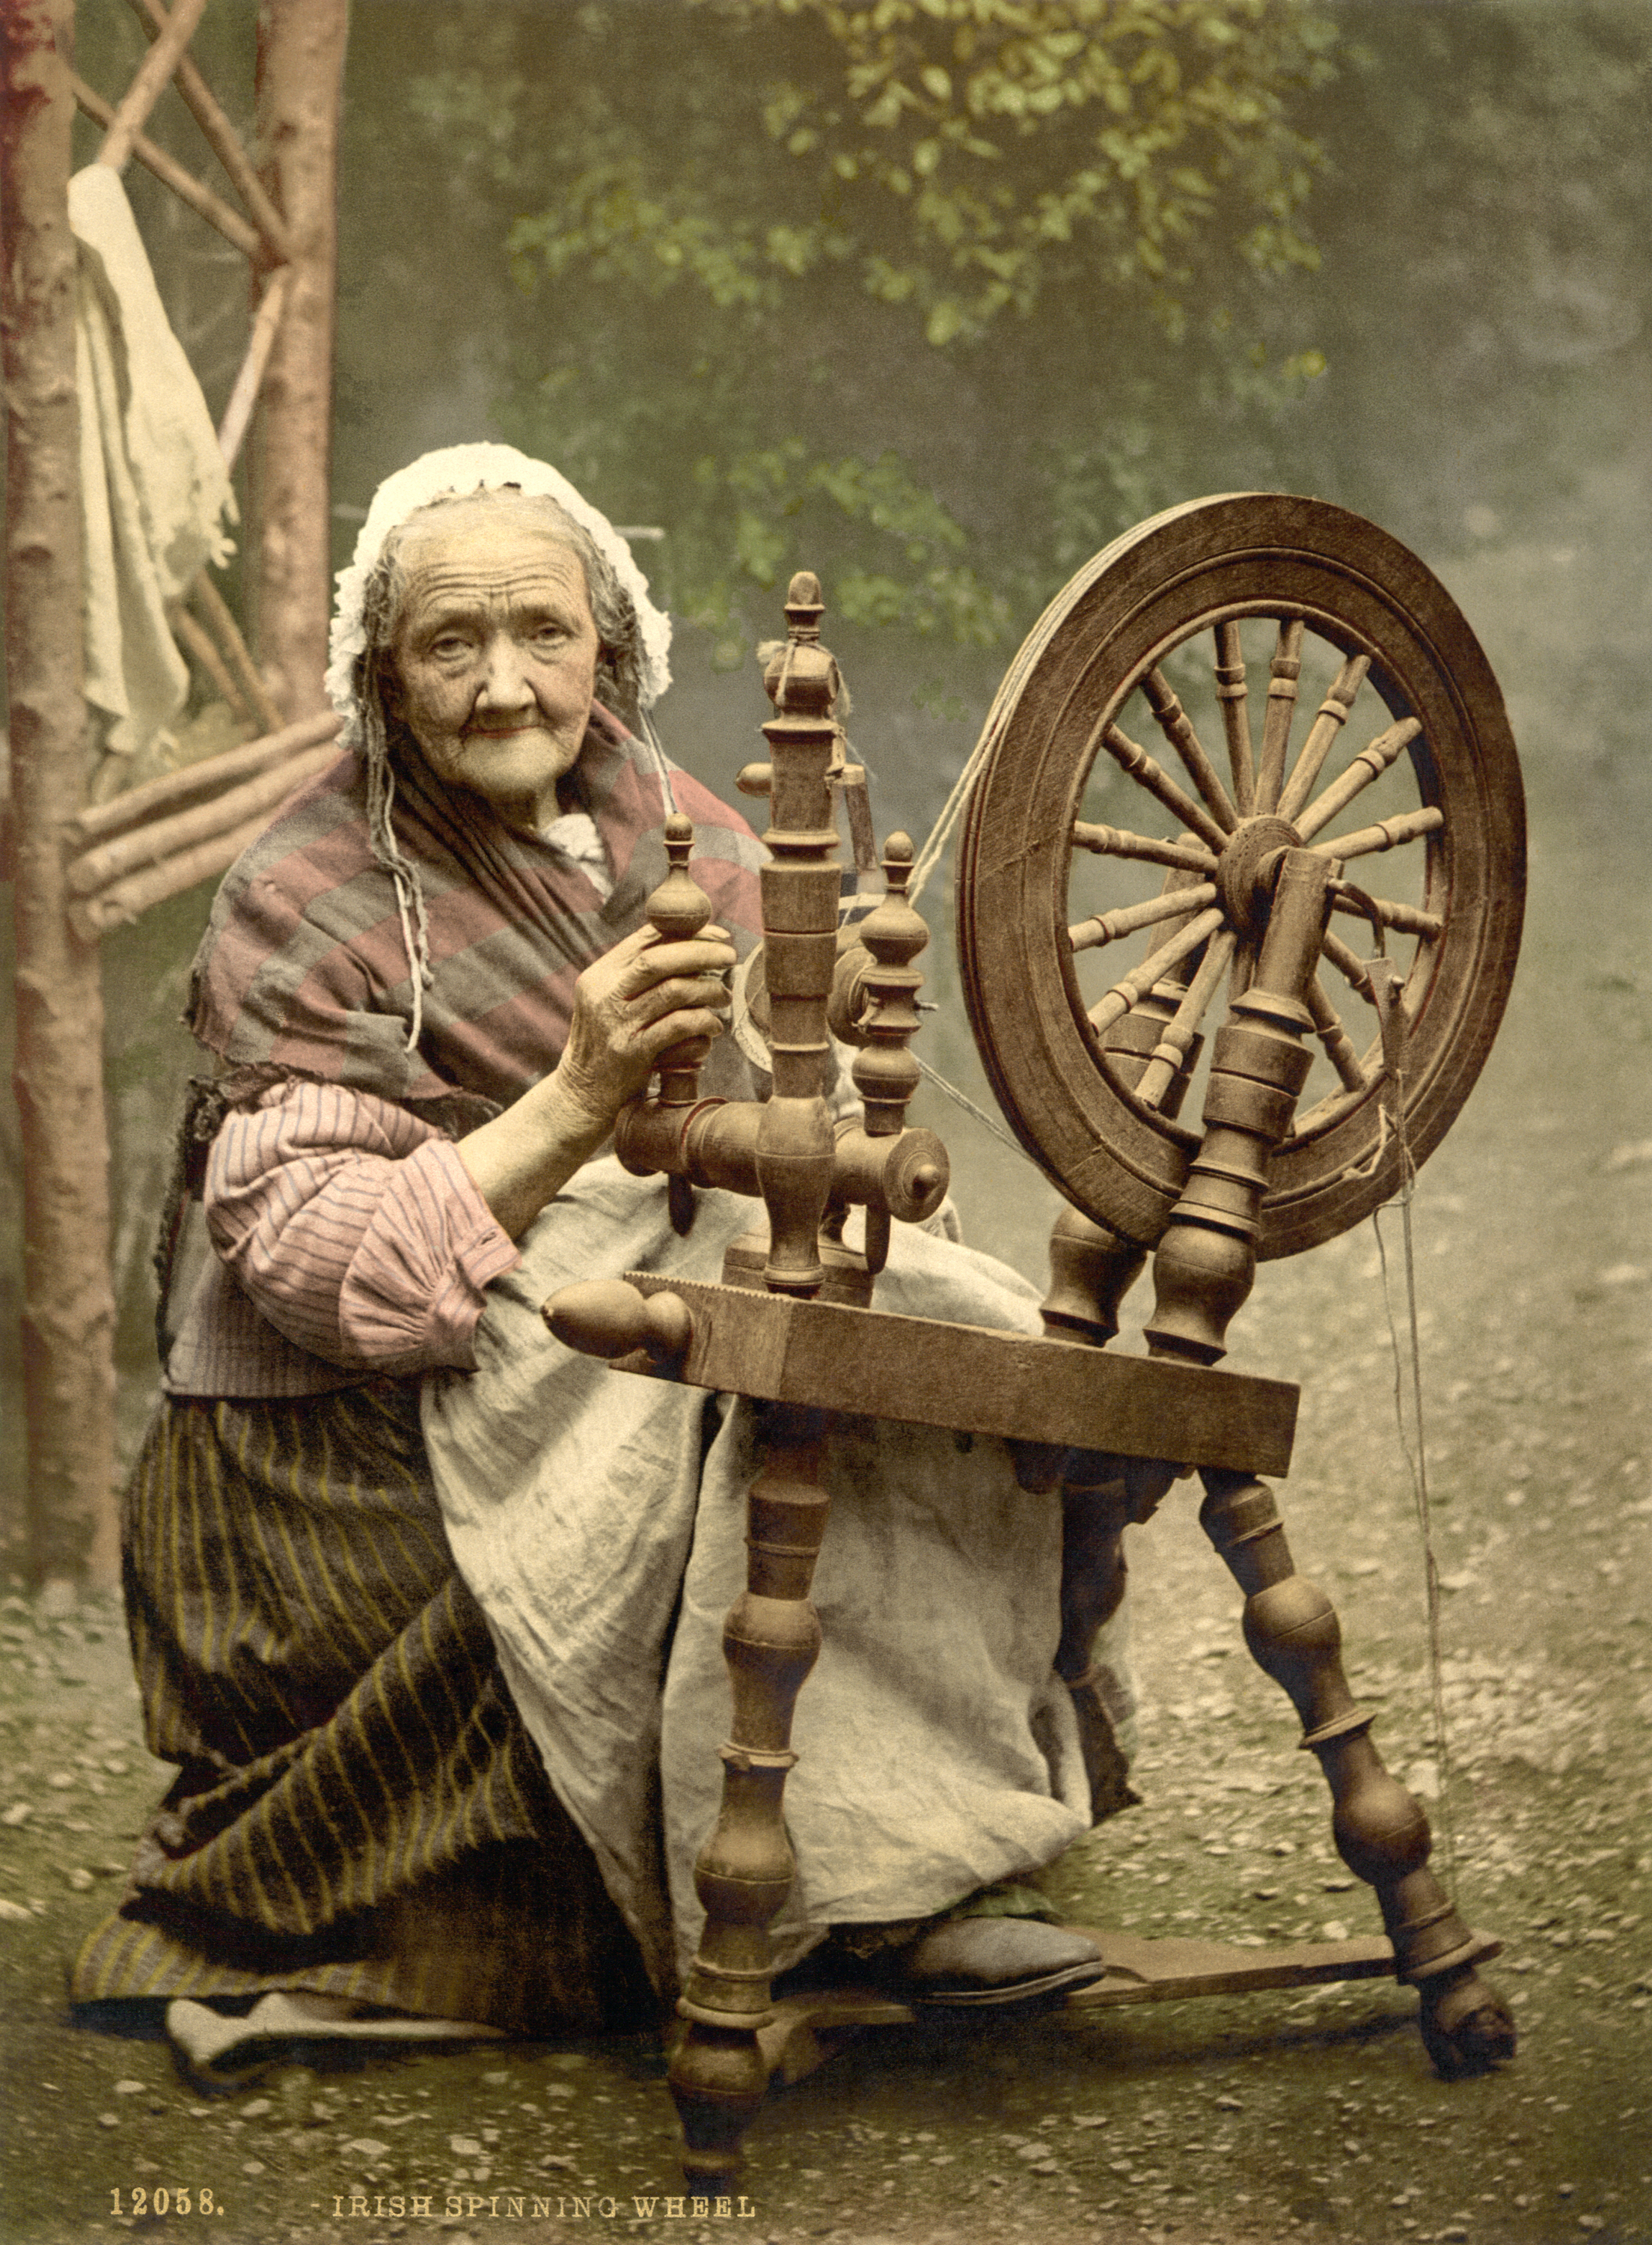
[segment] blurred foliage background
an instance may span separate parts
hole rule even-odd
[[[724,790],[764,709],[748,650],[777,628],[779,593],[795,566],[822,573],[882,826],[932,820],[1019,639],[1074,567],[1135,520],[1204,491],[1267,487],[1310,492],[1367,513],[1422,553],[1465,606],[1503,679],[1533,787],[1539,870],[1587,848],[1629,876],[1645,821],[1649,614],[1649,43],[1643,0],[354,0],[344,123],[335,525],[341,563],[377,480],[426,446],[491,433],[552,458],[618,522],[663,532],[637,551],[681,625],[664,730],[674,752]],[[207,895],[179,899],[105,945],[123,1374],[130,1434],[152,1378],[147,1251],[188,1045],[175,1024]],[[128,184],[165,298],[216,411],[238,366],[247,317],[240,260],[135,168]],[[194,49],[227,107],[250,125],[253,0],[213,0]],[[107,93],[131,76],[144,42],[125,0],[80,0],[78,67]],[[5,1105],[0,1208],[7,1343],[17,1287],[16,1116]],[[151,130],[195,168],[205,154],[173,95]],[[963,1028],[948,1014],[931,1055],[961,1071]],[[1030,1258],[986,1209],[976,1236]],[[17,1410],[9,1408],[5,1482],[17,1483]]]

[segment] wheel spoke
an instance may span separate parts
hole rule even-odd
[[[1181,759],[1222,830],[1231,831],[1238,821],[1234,806],[1177,695],[1161,670],[1154,667],[1143,680],[1143,691],[1157,724]]]
[[[1371,1004],[1375,1002],[1366,965],[1343,939],[1328,931],[1322,940],[1322,953],[1328,962],[1336,967],[1358,995]]]
[[[1254,809],[1257,813],[1272,813],[1278,801],[1299,683],[1304,624],[1299,618],[1282,622],[1272,661],[1264,718],[1263,752],[1256,783]]]
[[[1238,939],[1232,931],[1225,928],[1209,941],[1203,960],[1148,1061],[1134,1092],[1138,1102],[1152,1109],[1157,1108],[1182,1069],[1202,1020],[1228,968]]]
[[[1319,709],[1296,764],[1278,800],[1279,815],[1291,820],[1308,800],[1332,745],[1350,711],[1370,667],[1371,657],[1362,655],[1346,659]]]
[[[1188,986],[1194,954],[1171,953],[1180,931],[1192,914],[1216,901],[1217,892],[1214,884],[1201,884],[1183,871],[1167,872],[1161,892],[1161,899],[1179,898],[1183,909],[1179,918],[1158,923],[1149,936],[1142,963],[1161,968],[1153,987],[1154,995],[1162,1000],[1173,996],[1177,1001]]]
[[[1102,729],[1101,743],[1124,771],[1148,790],[1184,825],[1219,853],[1226,845],[1227,834],[1207,809],[1189,797],[1150,755],[1111,722]]]
[[[1333,909],[1368,919],[1372,907],[1381,925],[1402,933],[1417,936],[1432,941],[1442,933],[1445,924],[1443,916],[1386,899],[1362,897],[1358,899],[1348,893],[1344,884],[1332,883],[1331,889]]]
[[[1220,908],[1213,908],[1199,912],[1163,946],[1109,989],[1087,1015],[1098,1038],[1142,1000],[1155,981],[1162,978],[1169,968],[1196,949],[1222,926],[1224,916]],[[1186,892],[1182,892],[1176,899],[1179,909],[1185,909]]]
[[[1098,948],[1121,938],[1165,921],[1180,919],[1214,903],[1217,892],[1212,882],[1173,889],[1149,901],[1094,916],[1068,928],[1069,941],[1074,953]]]
[[[1370,1081],[1359,1056],[1348,1036],[1340,1018],[1316,975],[1307,983],[1306,1001],[1322,1046],[1344,1086],[1350,1090],[1364,1090]]]
[[[1192,840],[1174,841],[1160,839],[1089,822],[1075,821],[1071,834],[1072,845],[1097,854],[1146,861],[1175,868],[1209,874],[1215,872],[1215,859],[1213,853]]]
[[[1220,701],[1233,781],[1233,798],[1241,817],[1250,817],[1254,805],[1255,781],[1245,668],[1241,632],[1236,621],[1215,626],[1215,689]]]
[[[1293,820],[1302,841],[1306,842],[1343,811],[1349,803],[1395,762],[1404,748],[1422,732],[1421,723],[1412,717],[1390,727],[1374,738],[1351,763],[1347,770]]]
[[[1436,806],[1427,806],[1358,830],[1351,834],[1312,845],[1317,854],[1344,862],[1405,844],[1441,830],[1445,824],[1444,812]]]

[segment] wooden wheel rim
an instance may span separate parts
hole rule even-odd
[[[1524,893],[1524,812],[1517,757],[1495,677],[1472,630],[1438,580],[1404,546],[1360,517],[1323,502],[1264,492],[1200,499],[1161,514],[1122,537],[1080,572],[1046,611],[1008,671],[987,720],[988,750],[965,824],[957,880],[958,952],[966,1007],[990,1081],[1018,1137],[1061,1191],[1088,1215],[1146,1245],[1155,1243],[1184,1181],[1191,1134],[1147,1112],[1104,1069],[1079,999],[1066,933],[1066,888],[1071,832],[1100,735],[1152,665],[1195,634],[1228,618],[1295,615],[1338,649],[1371,655],[1371,682],[1391,712],[1418,718],[1423,732],[1408,751],[1420,800],[1443,811],[1446,828],[1429,841],[1429,902],[1446,921],[1441,936],[1418,952],[1407,981],[1404,1113],[1409,1157],[1419,1166],[1443,1137],[1472,1089],[1500,1024],[1517,955]],[[1401,1150],[1369,1095],[1330,1125],[1289,1142],[1272,1159],[1259,1252],[1284,1255],[1338,1235],[1394,1193],[1401,1181]]]

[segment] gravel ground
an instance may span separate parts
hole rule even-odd
[[[1584,865],[1547,865],[1517,1002],[1479,1095],[1421,1181],[1415,1224],[1445,1644],[1446,1750],[1433,1733],[1415,1510],[1395,1428],[1384,1296],[1371,1227],[1263,1275],[1233,1361],[1303,1381],[1303,1424],[1283,1504],[1299,1563],[1338,1599],[1356,1690],[1380,1708],[1379,1741],[1448,1833],[1465,1914],[1508,1944],[1493,1970],[1523,2028],[1521,2056],[1495,2077],[1446,2087],[1433,2077],[1412,2022],[1415,1998],[1389,1984],[1177,2003],[971,2034],[870,2036],[773,2103],[752,2133],[745,2198],[724,2217],[678,2200],[660,2050],[651,2041],[377,2058],[341,2070],[290,2064],[238,2095],[208,2101],[180,2084],[159,2037],[72,2023],[63,1998],[64,1962],[112,1896],[164,1772],[142,1752],[118,1611],[101,1603],[57,1616],[14,1594],[0,1611],[0,1965],[12,2088],[8,2237],[32,2245],[165,2226],[238,2242],[652,2235],[875,2245],[1172,2239],[1182,2245],[1333,2236],[1384,2245],[1608,2245],[1652,2235],[1652,2004],[1647,1569],[1652,1143],[1631,1092],[1649,1039],[1631,912],[1593,923],[1588,960],[1563,964]],[[1333,1856],[1317,1769],[1293,1749],[1290,1711],[1239,1645],[1236,1593],[1202,1544],[1184,1488],[1137,1539],[1135,1613],[1146,1716],[1139,1782],[1148,1800],[1072,1853],[1050,1883],[1076,1920],[1255,1941],[1373,1929],[1375,1912]]]

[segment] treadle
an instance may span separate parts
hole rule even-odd
[[[1093,1940],[1107,1965],[1105,1977],[1069,1995],[1059,2008],[1074,2011],[1203,1996],[1227,1995],[1394,1977],[1394,1954],[1389,1940],[1378,1936],[1335,1942],[1284,1943],[1256,1948],[1188,1938],[1148,1938],[1093,1927],[1073,1925],[1062,1928]],[[863,2029],[914,2025],[942,2006],[915,2007],[870,1987],[845,1986],[802,1991],[776,1999],[768,2023],[758,2031],[757,2041],[771,2083],[784,2087],[803,2079]],[[1502,1943],[1494,1936],[1475,1933],[1465,1963],[1479,1964],[1501,1953]]]

